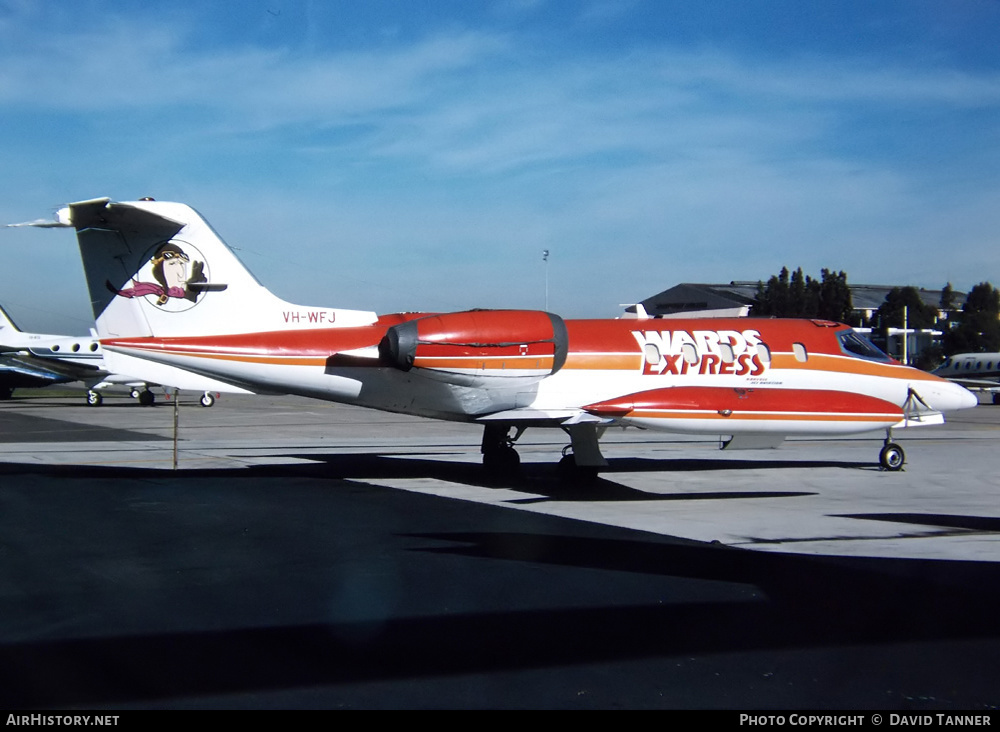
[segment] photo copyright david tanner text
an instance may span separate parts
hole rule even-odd
[[[991,726],[992,716],[987,714],[936,713],[926,714],[902,714],[898,713],[865,715],[861,714],[754,714],[740,713],[739,724],[749,726],[828,726],[833,727],[870,725],[875,726],[954,726],[958,727]]]

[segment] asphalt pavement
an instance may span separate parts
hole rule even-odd
[[[123,394],[97,409],[85,406],[81,392],[20,392],[0,406],[0,708],[128,708],[826,709],[985,710],[1000,704],[1000,636],[995,618],[1000,574],[999,408],[983,405],[942,426],[898,433],[909,460],[900,474],[877,470],[879,438],[790,441],[777,451],[721,453],[715,441],[629,431],[608,433],[604,442],[611,469],[594,485],[564,485],[553,467],[565,440],[558,432],[528,431],[518,444],[525,468],[520,478],[497,482],[479,466],[480,429],[288,397],[222,397],[212,409],[197,407],[197,395],[181,395],[175,451],[172,402],[145,409]]]

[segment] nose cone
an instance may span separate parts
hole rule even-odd
[[[928,405],[936,411],[947,412],[971,408],[978,405],[978,397],[966,388],[956,383],[942,379],[925,385],[921,385],[916,390]]]

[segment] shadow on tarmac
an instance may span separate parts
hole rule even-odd
[[[175,473],[135,468],[0,466],[0,475],[57,476],[58,490],[81,501],[113,499],[127,489],[144,498],[153,484],[160,490],[153,514],[123,513],[109,518],[125,532],[119,537],[101,532],[90,549],[74,545],[74,551],[133,556],[154,542],[167,561],[188,543],[211,540],[212,553],[197,555],[204,573],[174,589],[188,606],[211,605],[222,582],[229,607],[254,607],[278,600],[318,607],[330,601],[320,577],[342,571],[344,545],[363,547],[401,572],[429,573],[433,557],[449,560],[438,613],[408,613],[404,601],[392,615],[371,620],[246,626],[241,618],[219,615],[217,630],[112,634],[0,643],[0,706],[12,709],[85,705],[154,704],[159,701],[337,685],[543,670],[587,665],[671,659],[708,654],[754,654],[787,650],[848,649],[866,667],[810,669],[813,676],[830,685],[844,673],[871,680],[874,695],[885,685],[946,683],[951,695],[936,702],[965,709],[997,702],[995,662],[1000,566],[985,563],[797,556],[740,550],[378,488],[353,482],[366,478],[428,476],[468,483],[476,465],[362,455],[337,455],[317,463]],[[179,600],[138,574],[131,582],[118,577],[86,576],[88,598],[169,612]],[[337,532],[318,531],[317,564],[304,569],[284,553],[308,524],[279,522],[278,508],[337,525]],[[599,606],[579,607],[575,593],[593,593],[599,576],[632,583],[660,599],[631,604],[611,592]],[[447,611],[449,591],[468,598],[497,581],[509,581],[510,605],[496,605],[493,595],[464,612]],[[567,582],[563,606],[531,609],[517,599],[538,582]],[[900,660],[898,648],[906,644],[940,644],[974,640],[981,656],[939,650]],[[952,516],[910,518],[960,530],[997,531],[999,522]],[[80,602],[80,596],[49,585],[39,597],[26,596],[17,610],[30,616],[41,602]],[[859,699],[828,689],[792,702],[815,707],[858,705]],[[269,527],[248,552],[238,529],[250,511]],[[169,521],[184,505],[209,524],[198,531]],[[726,599],[708,600],[691,590],[690,582],[726,587]],[[482,527],[466,531],[418,530],[427,524]],[[482,698],[482,706],[518,706],[528,701]],[[718,697],[691,696],[690,707],[718,705]],[[551,481],[527,470],[532,492]],[[259,557],[274,557],[278,565],[262,572]],[[499,522],[529,526],[525,531],[496,529]],[[408,532],[397,522],[378,523],[402,513]],[[462,706],[442,696],[432,706]],[[51,505],[38,515],[61,520]],[[60,561],[58,553],[46,546],[47,561]],[[9,565],[19,555],[15,549],[0,564]],[[853,518],[899,519],[875,514]],[[439,588],[416,582],[424,593]],[[234,505],[246,512],[229,518]]]
[[[696,501],[806,496],[815,494],[807,491],[764,491],[736,490],[692,493],[688,492],[652,494],[615,482],[613,477],[616,472],[653,472],[726,471],[755,468],[764,470],[826,468],[854,469],[867,466],[850,462],[820,461],[740,461],[709,459],[614,459],[597,480],[574,482],[560,479],[556,464],[524,463],[519,475],[509,477],[491,476],[477,463],[461,462],[414,456],[409,452],[341,453],[330,455],[284,453],[269,456],[278,459],[293,459],[303,462],[268,465],[252,465],[245,468],[183,468],[178,474],[189,477],[206,477],[222,479],[245,477],[279,477],[286,476],[352,480],[380,480],[429,478],[465,485],[489,488],[503,488],[533,494],[523,502],[535,502],[549,499],[563,501]],[[96,466],[61,466],[0,463],[0,474],[34,473],[94,477],[132,476],[167,477],[171,472],[155,469]]]
[[[709,547],[549,535],[484,532],[420,535],[463,545],[455,548],[422,551],[455,553],[467,558],[503,560],[758,585],[767,596],[747,602],[687,603],[681,600],[657,605],[529,610],[498,610],[427,617],[399,617],[377,622],[319,624],[33,642],[0,646],[0,704],[8,708],[58,707],[128,703],[330,685],[514,671],[705,654],[740,654],[748,652],[996,638],[997,568],[991,565],[873,560],[818,561],[814,559]],[[951,702],[964,709],[996,699],[995,674],[982,666],[955,683],[963,692]],[[894,665],[889,651],[876,653],[885,668]],[[845,703],[834,694],[823,699],[834,706]],[[989,646],[983,646],[984,661],[989,664]]]

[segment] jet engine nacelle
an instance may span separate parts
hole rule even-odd
[[[568,335],[564,321],[559,316],[541,311],[511,310],[473,310],[461,312],[427,316],[395,325],[389,328],[379,346],[380,357],[384,363],[404,371],[419,369],[421,374],[452,383],[470,386],[492,384],[523,384],[536,382],[558,371],[565,362],[568,350]]]

